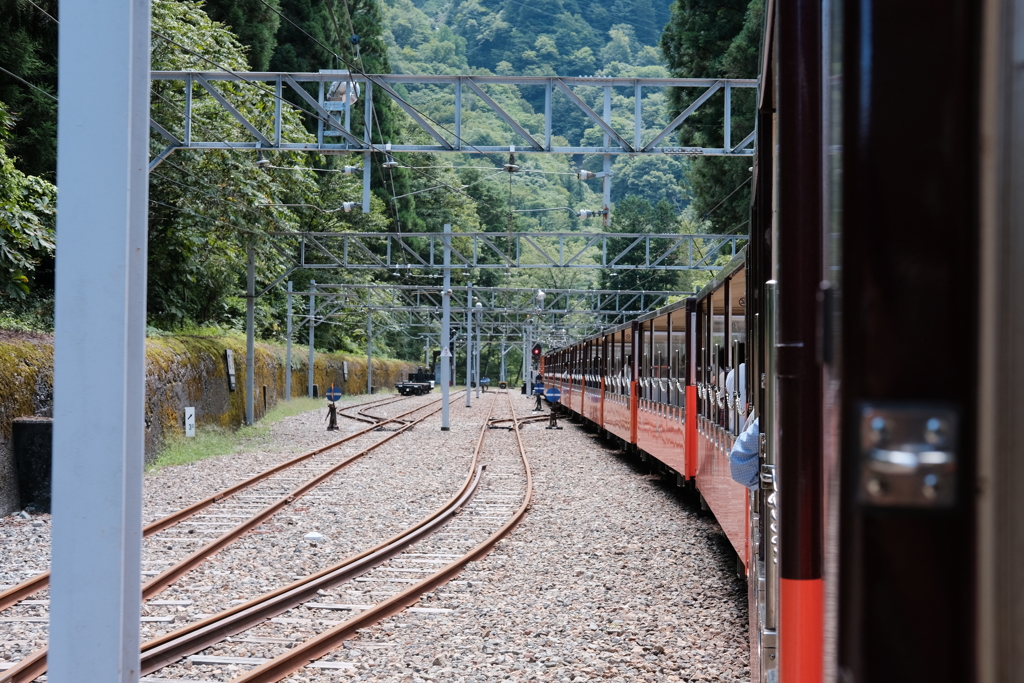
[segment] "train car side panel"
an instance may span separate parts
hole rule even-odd
[[[746,488],[732,480],[729,467],[728,454],[735,439],[726,431],[705,418],[699,418],[701,422],[699,451],[700,455],[697,472],[697,487],[709,507],[746,567],[748,564],[749,534],[748,511],[748,494]]]

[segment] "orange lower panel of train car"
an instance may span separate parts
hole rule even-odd
[[[630,396],[607,391],[604,396],[603,402],[604,406],[603,428],[607,431],[626,442],[630,441],[631,433]]]
[[[749,562],[749,526],[748,521],[749,497],[747,488],[731,479],[728,454],[736,437],[704,417],[699,417],[698,438],[697,487],[746,567]]]
[[[601,427],[601,404],[602,398],[600,388],[589,386],[585,386],[583,391],[582,408],[582,415],[587,419]]]
[[[637,428],[638,447],[678,473],[685,474],[686,442],[682,408],[657,403],[639,398],[637,411],[638,429]]]

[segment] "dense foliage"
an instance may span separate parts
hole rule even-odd
[[[504,0],[153,0],[153,69],[311,71],[330,68],[379,73],[665,76],[755,76],[761,4],[728,0],[713,5],[707,0],[676,0],[670,17],[668,0],[555,0],[543,4]],[[371,155],[373,199],[370,213],[335,211],[342,203],[361,200],[361,176],[336,173],[343,165],[362,165],[363,157],[266,152],[271,168],[258,170],[252,150],[177,151],[150,173],[149,320],[159,330],[243,327],[246,257],[253,250],[260,290],[289,268],[299,245],[271,232],[435,232],[450,222],[457,232],[558,231],[583,234],[602,229],[599,219],[581,220],[575,211],[601,208],[601,180],[577,180],[578,169],[602,170],[603,158],[518,154],[519,174],[500,172],[508,154],[450,155],[398,154],[399,168],[384,169],[382,154]],[[56,0],[0,0],[0,65],[39,87],[37,91],[0,72],[0,99],[10,106],[0,117],[9,136],[0,145],[0,271],[8,301],[18,294],[23,312],[51,306],[54,188],[45,181],[54,177],[56,108],[47,92],[56,94]],[[727,229],[744,217],[745,189],[716,209],[718,201],[744,179],[746,161],[616,156],[613,161],[612,232],[663,233]],[[699,286],[707,276],[664,272],[539,269],[457,271],[453,283],[554,288],[688,289]],[[298,292],[317,284],[438,284],[436,272],[401,267],[393,272],[366,270],[297,270],[289,276]],[[522,140],[477,97],[466,95],[461,137],[467,145],[522,145]],[[374,312],[375,353],[420,358],[424,342],[409,318]],[[199,87],[193,89],[193,125],[207,139],[248,142],[252,137]],[[367,312],[344,308],[316,331],[318,349],[365,350]],[[558,92],[553,99],[555,144],[601,146],[604,133]],[[490,97],[538,136],[543,128],[543,88],[485,87]],[[399,107],[380,95],[374,98],[372,141],[377,143],[414,138],[432,142]],[[401,87],[398,93],[451,138],[455,127],[450,93],[435,85]],[[269,131],[275,97],[253,84],[219,82],[217,88],[256,126]],[[183,136],[184,85],[161,80],[153,84],[152,117],[171,133]],[[687,101],[688,94],[648,89],[643,94],[643,136],[650,140]],[[286,319],[283,286],[257,299],[257,335],[281,339]],[[286,141],[310,140],[318,121],[286,103],[283,135]],[[616,88],[610,97],[613,126],[630,131],[635,104],[632,88]],[[711,102],[706,113],[692,117],[681,136],[712,143],[720,128]],[[603,108],[603,88],[582,86],[575,92],[597,112]],[[151,152],[155,157],[167,143],[154,131]],[[354,133],[362,135],[362,116],[354,117]],[[518,351],[508,356],[509,368],[518,367]],[[297,296],[294,307],[301,314],[307,302]],[[494,237],[495,245],[511,250],[511,243]],[[736,116],[736,130],[753,123]],[[413,249],[428,248],[412,239]]]
[[[4,104],[0,101],[0,295],[20,298],[29,292],[29,275],[36,267],[41,257],[52,255],[54,247],[54,211],[55,189],[52,184],[38,177],[26,174],[15,168],[14,160],[6,152],[5,142],[13,122]]]
[[[40,176],[52,182],[55,180],[56,156],[56,65],[58,0],[0,0],[0,66],[34,85],[37,90],[0,71],[0,101],[6,103],[7,109],[13,116],[13,125],[6,143],[8,153],[17,160],[18,169],[30,175]]]
[[[672,6],[672,15],[660,44],[673,76],[695,78],[757,78],[759,49],[763,17],[762,0],[675,0]],[[692,194],[694,214],[710,223],[710,233],[743,233],[749,214],[750,186],[749,159],[718,157],[694,158],[688,179]],[[719,146],[723,143],[722,121],[724,106],[722,97],[714,97],[689,117],[681,128],[679,138],[681,144]],[[742,136],[754,128],[753,90],[733,91],[732,129]],[[670,103],[674,114],[682,111],[700,93],[691,89],[674,89]]]

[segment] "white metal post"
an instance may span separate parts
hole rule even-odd
[[[529,387],[527,359],[528,359],[527,349],[529,342],[528,336],[529,322],[527,321],[523,328],[523,340],[521,366],[522,380]]]
[[[292,300],[293,282],[288,280],[287,287],[287,309],[286,332],[286,357],[285,380],[285,400],[290,402],[291,396],[291,385],[292,379],[291,375],[292,341],[293,330],[292,311]]]
[[[367,394],[372,394],[372,355],[373,333],[373,325],[372,310],[368,312],[367,334],[368,338],[367,345]]]
[[[372,155],[369,151],[363,154],[363,174],[362,213],[369,214],[371,210],[371,183]],[[373,108],[372,99],[373,84],[368,81],[365,85],[364,112],[364,139],[367,144],[372,143],[372,128],[373,120],[372,116]]]
[[[313,398],[314,374],[314,345],[315,323],[314,317],[315,309],[315,281],[310,281],[310,297],[308,323],[309,324],[308,341],[309,346],[308,353],[308,397]]]
[[[465,388],[466,398],[466,408],[471,407],[471,391],[472,371],[472,338],[473,330],[472,319],[473,313],[472,290],[472,283],[467,283],[467,327],[466,350],[466,384]]]
[[[451,371],[450,330],[450,304],[451,300],[450,287],[450,261],[451,257],[450,242],[451,224],[444,224],[444,239],[442,308],[441,351],[440,361],[441,365],[442,415],[441,431],[448,431],[450,427],[449,422],[449,400]]]
[[[245,423],[251,426],[254,422],[254,392],[255,388],[254,373],[254,315],[255,293],[255,265],[254,248],[251,241],[247,248],[247,282],[246,305],[246,359],[245,410]]]
[[[478,303],[476,308],[477,312],[476,338],[475,357],[476,394],[477,398],[480,398],[482,376],[480,364],[481,344],[481,332],[480,334],[482,310],[480,308],[481,305]]]
[[[142,481],[144,450],[145,347],[149,124],[150,0],[69,0],[61,4],[63,24],[58,44],[60,95],[66,104],[58,112],[58,198],[56,294],[55,378],[52,490],[53,513],[48,680],[59,683],[133,683],[138,680],[140,656]],[[96,88],[96,73],[103,73],[104,87]]]
[[[603,223],[604,227],[609,227],[610,223],[610,213],[611,173],[612,159],[610,154],[603,154],[603,169],[604,175],[602,179],[603,197],[603,211],[604,209]],[[604,86],[604,108],[603,117],[606,123],[611,123],[611,90],[610,86]],[[603,139],[606,150],[610,145],[610,136],[605,134]]]
[[[501,350],[500,357],[500,382],[507,382],[506,373],[505,342],[502,339],[500,350]]]

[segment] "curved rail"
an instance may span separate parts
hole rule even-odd
[[[253,476],[152,523],[144,527],[143,534],[144,538],[184,521],[195,515],[204,509],[280,472],[349,441],[369,433],[388,423],[398,421],[402,418],[430,406],[430,403],[353,433],[340,439],[302,454]],[[30,578],[0,593],[0,612],[23,600],[48,586],[50,573],[47,571]],[[5,680],[0,676],[0,682]]]
[[[532,499],[532,479],[510,395],[509,402],[513,415],[514,430],[527,479],[525,496],[522,505],[501,528],[461,558],[446,566],[436,573],[392,597],[311,639],[290,649],[285,653],[233,679],[230,683],[274,683],[304,668],[310,661],[318,659],[332,652],[357,631],[398,613],[418,601],[421,595],[451,580],[461,572],[465,565],[484,556],[519,524],[528,510]],[[478,454],[487,430],[485,421],[477,448]]]
[[[151,598],[186,574],[212,555],[233,542],[277,513],[283,508],[344,468],[440,411],[440,406],[426,414],[404,425],[384,438],[322,472],[261,510],[256,514],[199,549],[141,586],[143,599]],[[46,672],[48,648],[41,648],[18,662],[0,676],[0,683],[29,683]],[[316,450],[312,454],[323,452],[355,437],[351,435],[333,444]],[[406,415],[430,407],[432,402],[406,413]],[[288,462],[293,463],[313,455],[306,454]],[[265,477],[265,472],[246,481]],[[356,434],[369,432],[380,425],[375,426]],[[279,465],[272,469],[276,472],[283,468]]]
[[[459,491],[440,508],[399,534],[363,552],[284,587],[145,643],[142,647],[141,674],[147,675],[185,656],[197,652],[316,597],[318,592],[357,577],[397,555],[413,544],[434,532],[471,500],[479,483],[482,470],[479,461],[485,427],[474,451],[467,477]]]

